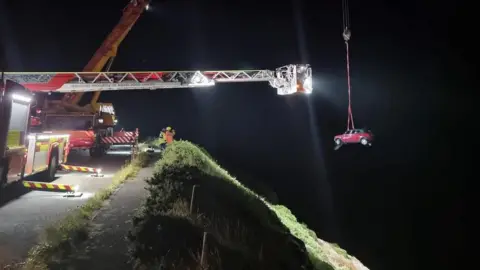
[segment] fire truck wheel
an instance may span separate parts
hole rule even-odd
[[[94,148],[90,148],[90,156],[93,157],[99,157],[103,156],[104,152],[105,154],[105,149],[104,149],[100,147],[96,147]]]
[[[8,167],[9,169],[8,159],[3,159],[5,160],[0,160],[0,188],[1,190],[3,186],[6,185],[7,181]]]
[[[47,172],[47,181],[51,182],[52,181],[56,178],[55,177],[58,165],[58,152],[54,149],[51,154],[51,155]]]

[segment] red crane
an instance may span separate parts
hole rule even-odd
[[[98,103],[101,91],[95,91],[89,103],[84,106],[78,106],[84,92],[78,92],[70,91],[63,95],[62,100],[45,100],[43,107],[36,110],[37,114],[35,120],[30,123],[39,130],[60,130],[64,133],[70,134],[70,141],[72,145],[72,149],[90,149],[92,153],[97,151],[95,146],[100,144],[95,137],[113,136],[113,128],[117,122],[114,109],[112,103]],[[123,14],[120,20],[107,37],[84,68],[83,72],[101,72],[102,70],[109,71],[112,64],[117,54],[118,48],[142,13],[149,8],[149,0],[131,0],[123,10]],[[76,77],[73,73],[58,73],[49,78],[49,84],[24,84],[25,87],[31,90],[42,91],[53,91],[61,87]],[[68,130],[73,127],[74,129]]]

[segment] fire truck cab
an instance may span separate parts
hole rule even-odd
[[[69,139],[69,135],[54,133],[29,133],[31,103],[33,99],[33,95],[21,85],[9,80],[0,82],[0,188],[9,183],[34,174],[43,173],[44,177],[39,181],[52,181],[59,165],[66,162],[69,150],[68,143]]]

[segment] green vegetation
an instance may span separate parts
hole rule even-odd
[[[160,147],[162,140],[160,138],[156,137],[148,137],[142,144],[142,146],[149,146],[156,147]]]
[[[176,141],[165,150],[162,159],[156,162],[154,174],[148,181],[149,196],[133,220],[134,227],[128,237],[131,243],[130,254],[135,263],[135,269],[159,269],[161,265],[166,269],[313,269],[319,270],[342,269],[367,269],[357,260],[336,246],[317,238],[316,234],[305,225],[298,222],[295,216],[285,206],[272,204],[243,185],[217,164],[205,150],[187,141]],[[202,249],[203,232],[207,233],[206,248]],[[203,251],[204,257],[203,263],[200,263]],[[193,205],[190,204],[193,192]]]
[[[87,239],[90,222],[96,211],[102,207],[104,201],[108,199],[115,191],[118,187],[128,179],[136,176],[141,167],[145,167],[150,163],[150,156],[146,153],[141,153],[133,161],[128,163],[117,172],[113,177],[112,183],[106,188],[98,192],[82,206],[71,213],[65,218],[50,226],[46,229],[39,244],[33,247],[30,251],[23,269],[53,269],[51,267],[70,254],[80,244]]]

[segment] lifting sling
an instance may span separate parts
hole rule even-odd
[[[348,0],[342,0],[343,26],[343,37],[345,42],[346,50],[346,68],[347,76],[348,98],[348,103],[347,130],[355,129],[352,111],[351,100],[351,81],[350,70],[349,47],[349,42],[351,35],[349,17]]]

